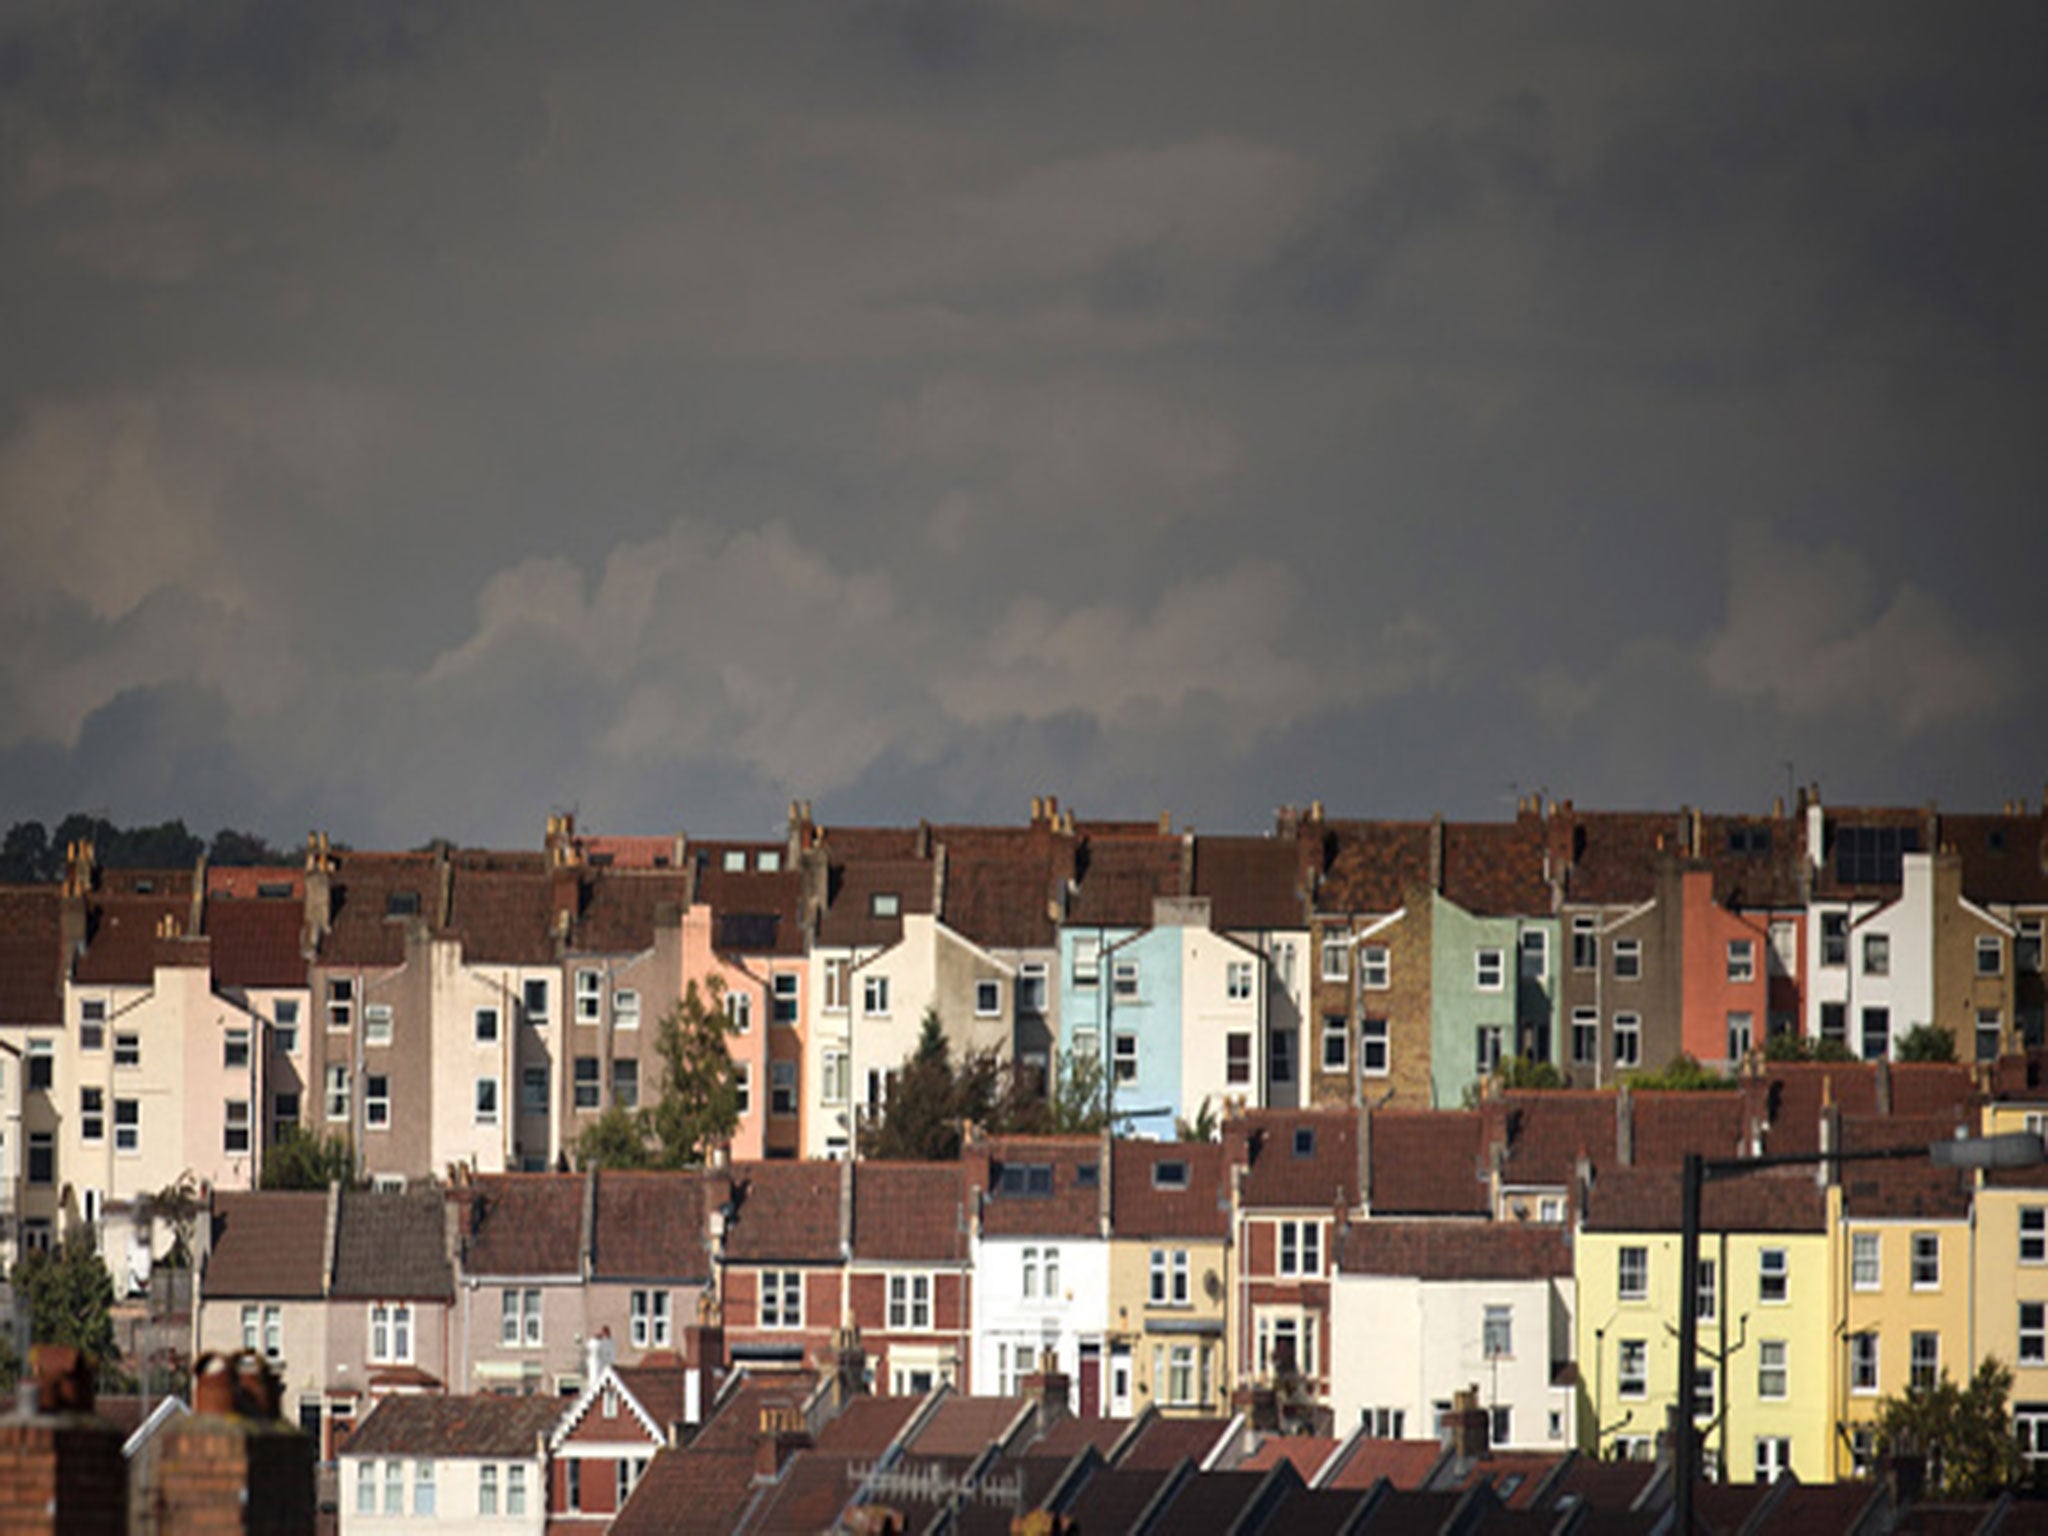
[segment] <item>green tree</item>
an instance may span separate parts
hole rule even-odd
[[[172,1228],[173,1246],[165,1262],[169,1268],[190,1268],[194,1250],[193,1240],[200,1217],[207,1210],[207,1199],[204,1188],[194,1172],[188,1169],[170,1184],[144,1198],[144,1210],[149,1217],[166,1222]]]
[[[646,1168],[654,1163],[654,1151],[645,1119],[639,1112],[613,1105],[585,1128],[577,1140],[576,1153],[579,1166],[618,1169]]]
[[[323,1190],[333,1183],[352,1184],[357,1178],[354,1152],[347,1138],[338,1132],[320,1136],[294,1125],[266,1151],[260,1175],[260,1187],[271,1190]]]
[[[994,1102],[994,1084],[985,1073],[977,1073],[972,1062],[956,1078],[949,1045],[935,1008],[924,1014],[918,1044],[896,1073],[880,1120],[862,1131],[862,1155],[893,1160],[955,1160],[960,1154],[963,1117]]]
[[[660,1019],[655,1048],[663,1071],[657,1099],[642,1115],[656,1146],[655,1166],[674,1168],[702,1164],[713,1146],[730,1140],[739,1124],[738,1072],[727,1044],[736,1027],[723,1008],[723,984],[715,976],[703,991],[694,980],[687,985],[683,997]]]
[[[1911,1029],[1898,1043],[1898,1060],[1905,1062],[1931,1062],[1950,1063],[1956,1060],[1955,1040],[1953,1032],[1939,1026],[1920,1024]]]
[[[258,834],[224,827],[217,831],[208,850],[208,861],[212,866],[229,866],[285,865],[293,862],[292,856],[270,844]]]
[[[1192,1119],[1176,1118],[1176,1139],[1185,1142],[1214,1142],[1220,1137],[1220,1120],[1209,1096],[1205,1095],[1198,1106],[1196,1114]]]
[[[1106,1094],[1107,1070],[1100,1054],[1069,1051],[1061,1059],[1058,1081],[1051,1103],[1047,1128],[1050,1133],[1062,1135],[1099,1135],[1106,1122]]]
[[[1652,1090],[1701,1091],[1728,1090],[1735,1088],[1734,1079],[1706,1068],[1688,1054],[1681,1053],[1658,1072],[1634,1074],[1629,1080],[1634,1088]]]
[[[1951,1500],[1983,1500],[2020,1481],[2025,1467],[2007,1406],[2014,1375],[2003,1363],[1988,1357],[1981,1361],[1968,1388],[1958,1386],[1944,1371],[1937,1383],[1882,1400],[1875,1428],[1880,1450],[1892,1455],[1918,1455],[1926,1460],[1926,1487],[1932,1494]]]
[[[0,880],[9,883],[43,883],[53,881],[61,875],[61,847],[53,850],[45,826],[39,820],[29,820],[11,825],[0,845]]]
[[[1803,1062],[1848,1063],[1855,1059],[1844,1043],[1832,1038],[1811,1039],[1793,1028],[1771,1032],[1765,1043],[1765,1060],[1774,1063]]]
[[[1564,1087],[1563,1075],[1549,1062],[1518,1055],[1504,1058],[1498,1065],[1497,1073],[1502,1089],[1555,1089]]]
[[[12,1274],[16,1307],[27,1306],[32,1344],[75,1346],[103,1379],[118,1373],[120,1354],[110,1314],[115,1298],[113,1282],[91,1238],[71,1236],[54,1250],[31,1252],[18,1262]]]

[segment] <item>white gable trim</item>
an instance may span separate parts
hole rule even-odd
[[[561,1453],[569,1436],[574,1432],[607,1386],[616,1392],[645,1430],[656,1448],[667,1446],[667,1435],[617,1375],[615,1365],[607,1365],[594,1381],[589,1384],[562,1417],[548,1440],[551,1453]]]

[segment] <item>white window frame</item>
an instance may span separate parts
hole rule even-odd
[[[613,991],[612,1003],[614,1028],[622,1030],[631,1030],[639,1028],[642,1017],[640,992],[634,988],[620,988]]]
[[[414,1355],[414,1318],[410,1302],[380,1302],[372,1302],[368,1308],[369,1324],[369,1360],[371,1364],[388,1365],[413,1364]]]
[[[752,1025],[752,994],[746,989],[735,986],[726,989],[724,995],[724,1010],[734,1033],[742,1035],[750,1034]],[[638,1023],[637,993],[635,999],[634,1028]],[[615,994],[615,1025],[618,1021],[616,1011],[618,994]]]
[[[1622,1245],[1617,1249],[1616,1294],[1621,1301],[1642,1301],[1648,1299],[1649,1279],[1649,1248],[1644,1245]]]
[[[1614,1014],[1612,1024],[1612,1036],[1616,1067],[1639,1067],[1642,1061],[1642,1044],[1641,1015],[1630,1010]]]
[[[1781,1339],[1759,1339],[1758,1344],[1757,1367],[1757,1396],[1760,1401],[1778,1402],[1789,1400],[1790,1368],[1789,1341]]]
[[[1253,995],[1253,964],[1248,960],[1231,960],[1226,963],[1226,1000],[1234,1002],[1250,1001]]]
[[[390,1124],[390,1076],[385,1073],[364,1074],[364,1124],[367,1129],[387,1129]]]
[[[804,1326],[804,1295],[803,1272],[796,1269],[773,1268],[760,1270],[758,1278],[757,1305],[759,1326],[765,1330],[796,1331]]]
[[[1880,1233],[1873,1231],[1855,1231],[1851,1237],[1851,1287],[1858,1292],[1876,1292],[1882,1288],[1882,1241]]]
[[[389,1047],[393,1038],[393,1007],[387,1003],[365,1003],[363,1010],[363,1045],[370,1047]]]
[[[974,1009],[976,1018],[999,1018],[1002,1013],[1002,982],[996,978],[977,978],[975,982]]]
[[[1323,1073],[1348,1073],[1350,1068],[1350,1025],[1344,1015],[1331,1015],[1324,1018],[1319,1036],[1318,1059]]]
[[[356,979],[352,976],[328,977],[326,987],[326,1028],[335,1031],[344,1031],[352,1028],[356,998]]]
[[[1384,944],[1367,944],[1360,947],[1360,985],[1363,990],[1381,991],[1391,989],[1391,947]]]
[[[496,1046],[501,1038],[501,1012],[495,1005],[478,1005],[473,1010],[474,1043],[483,1046]]]
[[[133,1098],[114,1098],[113,1103],[114,1144],[117,1155],[139,1155],[141,1138],[141,1100]]]
[[[474,1094],[474,1118],[477,1125],[498,1125],[502,1109],[499,1079],[494,1075],[480,1075],[475,1079]]]
[[[574,972],[573,1019],[577,1024],[593,1024],[601,1022],[603,993],[603,978],[600,970],[584,966]]]
[[[1351,946],[1349,932],[1339,927],[1328,927],[1320,931],[1319,979],[1327,983],[1342,983],[1351,980]]]
[[[641,1349],[659,1349],[668,1347],[671,1339],[671,1293],[664,1289],[643,1289],[632,1289],[629,1295],[629,1334],[633,1347]]]
[[[873,1018],[889,1017],[890,1011],[890,979],[886,974],[868,973],[862,977],[862,1012],[864,1017]]]
[[[2020,1206],[2017,1215],[2017,1261],[2023,1265],[2040,1265],[2048,1262],[2048,1206]]]
[[[1857,1396],[1877,1396],[1880,1390],[1880,1335],[1875,1329],[1865,1329],[1849,1335],[1849,1364],[1850,1394]]]
[[[1760,1305],[1787,1305],[1790,1300],[1790,1251],[1777,1245],[1758,1249],[1757,1286],[1757,1300]]]
[[[2003,976],[2005,968],[2003,940],[1996,935],[1979,935],[1975,942],[1975,976],[1982,978],[1993,978]],[[1988,955],[1989,959],[1988,968],[1986,961]]]
[[[890,1331],[929,1332],[933,1325],[933,1276],[926,1272],[891,1273],[887,1278],[887,1326]]]
[[[1391,1070],[1391,1029],[1389,1019],[1367,1017],[1360,1020],[1360,1071],[1364,1076],[1380,1077],[1389,1075]]]
[[[1324,1248],[1322,1223],[1315,1219],[1285,1219],[1276,1223],[1275,1269],[1278,1276],[1293,1278],[1320,1278],[1324,1274],[1323,1261]]]
[[[352,1094],[348,1068],[344,1065],[331,1064],[326,1067],[323,1097],[324,1117],[330,1122],[345,1122],[349,1119]]]
[[[1504,950],[1496,946],[1480,946],[1474,950],[1474,985],[1477,990],[1488,993],[1505,991],[1506,982],[1505,957]]]
[[[2037,1365],[2048,1364],[2048,1303],[2038,1300],[2020,1300],[2017,1309],[2016,1361],[2019,1365]]]
[[[1929,1390],[1938,1383],[1941,1375],[1941,1344],[1939,1332],[1930,1330],[1913,1330],[1909,1336],[1909,1359],[1908,1386]]]
[[[1540,984],[1547,983],[1549,976],[1548,931],[1541,928],[1526,928],[1518,936],[1518,971],[1521,978]]]
[[[1616,1370],[1616,1396],[1625,1400],[1640,1400],[1648,1397],[1648,1340],[1634,1338],[1618,1338],[1617,1343]]]
[[[1916,1291],[1938,1291],[1942,1284],[1942,1260],[1940,1234],[1935,1231],[1915,1230],[1910,1237],[1910,1276],[1912,1289]]]
[[[1726,979],[1729,984],[1745,984],[1755,981],[1755,940],[1748,938],[1731,939],[1726,942]]]
[[[1152,1247],[1149,1252],[1148,1267],[1148,1303],[1155,1307],[1186,1307],[1192,1303],[1190,1251],[1185,1248]]]
[[[1611,944],[1613,967],[1613,979],[1620,981],[1637,981],[1642,979],[1642,945],[1640,939],[1631,937],[1614,938]]]

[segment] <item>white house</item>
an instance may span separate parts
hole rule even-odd
[[[1015,1395],[1049,1350],[1070,1381],[1070,1404],[1080,1415],[1130,1414],[1128,1369],[1120,1382],[1107,1372],[1110,1294],[1107,1181],[1109,1173],[1105,1142],[1094,1138],[996,1138],[976,1144],[968,1153],[985,1173],[984,1194],[972,1237],[974,1389],[983,1395]]]
[[[1806,927],[1807,1030],[1810,1037],[1837,1039],[1861,1060],[1895,1058],[1898,1043],[1916,1026],[1934,1023],[1934,863],[1933,854],[1916,850],[1917,839],[1911,827],[1836,825],[1830,850],[1821,835],[1820,807],[1809,807],[1808,855],[1816,882]]]
[[[548,1522],[548,1440],[568,1405],[552,1397],[404,1395],[385,1398],[357,1429],[340,1457],[339,1495],[341,1536],[400,1536],[404,1533],[475,1533],[479,1536],[541,1536]]]
[[[1492,1444],[1509,1447],[1563,1451],[1573,1444],[1573,1390],[1564,1367],[1572,1356],[1574,1289],[1570,1240],[1563,1228],[1448,1220],[1375,1220],[1354,1224],[1340,1244],[1338,1274],[1332,1286],[1331,1337],[1344,1341],[1331,1360],[1331,1398],[1336,1424],[1391,1438],[1433,1438],[1459,1389],[1476,1388],[1478,1403],[1490,1411]]]

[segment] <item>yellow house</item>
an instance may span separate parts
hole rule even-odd
[[[1770,1480],[1791,1470],[1804,1482],[1828,1482],[1835,1475],[1830,1446],[1834,1401],[1827,1193],[1813,1172],[1781,1169],[1708,1184],[1704,1192],[1699,1276],[1699,1352],[1696,1409],[1704,1460],[1728,1480]],[[1578,1367],[1582,1396],[1581,1448],[1603,1456],[1650,1457],[1667,1426],[1677,1390],[1681,1181],[1671,1169],[1616,1169],[1602,1172],[1588,1189],[1575,1249]]]
[[[1226,1332],[1228,1211],[1222,1146],[1214,1143],[1162,1143],[1118,1139],[1112,1153],[1112,1198],[1109,1282],[1110,1360],[1105,1412],[1124,1417],[1152,1405],[1167,1415],[1210,1416],[1227,1413],[1230,1393],[1225,1352]]]
[[[1945,1373],[1960,1382],[1971,1377],[1981,1348],[1971,1329],[1971,1305],[1980,1266],[1971,1233],[1972,1176],[1909,1161],[1843,1165],[1839,1184],[1829,1191],[1829,1230],[1835,1235],[1833,1283],[1840,1326],[1829,1331],[1839,1350],[1836,1384],[1840,1428],[1833,1441],[1833,1476],[1867,1475],[1875,1460],[1874,1424],[1880,1402],[1918,1384],[1932,1385]],[[1953,1136],[1957,1127],[1949,1116],[1897,1116],[1841,1119],[1841,1144],[1848,1152],[1888,1146],[1919,1147]]]
[[[2010,1365],[2015,1375],[2011,1401],[2023,1452],[2034,1474],[2048,1468],[2048,1168],[1987,1174],[1977,1194],[1975,1220],[1977,1259],[1975,1266],[1974,1307],[1978,1351]]]

